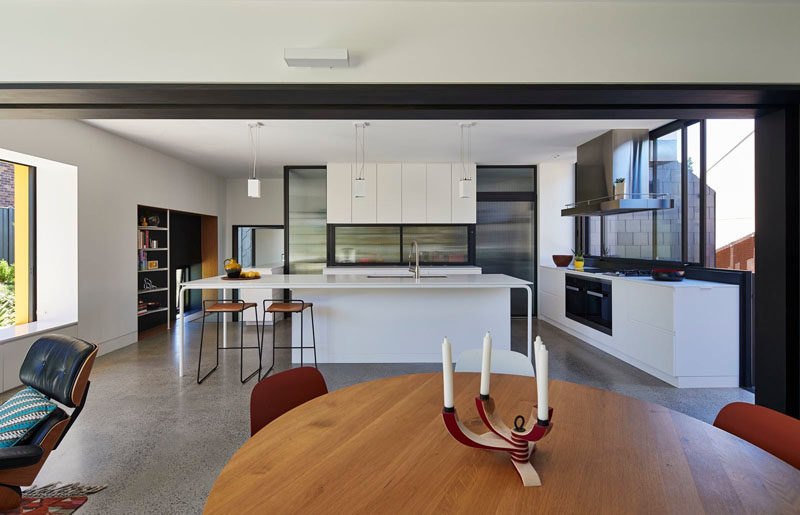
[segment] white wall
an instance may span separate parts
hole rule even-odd
[[[242,179],[227,179],[225,187],[227,211],[227,224],[220,230],[225,239],[224,256],[220,261],[220,265],[226,257],[232,257],[232,225],[284,225],[283,188],[283,179],[261,179],[261,198],[256,199],[247,197],[247,179]]]
[[[165,0],[161,1],[121,0],[116,1],[4,0],[0,4],[0,19],[5,21],[0,37],[3,60],[0,81],[285,82],[492,82],[572,83],[657,82],[800,83],[797,50],[800,46],[800,2],[735,1],[647,1],[413,2]],[[289,69],[282,60],[283,47],[344,46],[351,50],[353,65],[350,69]]]
[[[538,240],[539,263],[543,265],[553,265],[552,254],[569,254],[574,245],[574,235],[575,219],[571,217],[561,217],[560,211],[564,208],[566,204],[574,201],[575,182],[574,177],[574,163],[540,163],[537,168],[538,184],[538,219],[539,225]]]
[[[102,353],[136,341],[137,333],[136,302],[137,277],[136,228],[137,203],[203,214],[219,216],[220,227],[225,227],[225,189],[223,180],[201,170],[78,121],[68,120],[0,120],[0,139],[4,148],[77,166],[78,223],[77,227],[78,257],[78,336],[101,346]]]

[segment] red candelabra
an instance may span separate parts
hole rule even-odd
[[[513,428],[509,428],[496,413],[494,400],[488,395],[489,383],[489,364],[491,360],[491,337],[487,334],[484,343],[484,362],[482,368],[481,394],[474,399],[480,418],[490,432],[478,434],[467,428],[460,420],[452,402],[453,397],[452,364],[450,360],[450,345],[446,338],[443,344],[443,360],[445,403],[442,413],[445,425],[452,436],[461,443],[468,446],[482,449],[507,452],[521,479],[524,486],[541,486],[541,480],[531,462],[538,441],[548,434],[552,428],[553,407],[548,407],[545,421],[539,418],[544,415],[544,411],[539,411],[538,406],[534,406],[528,421],[536,421],[526,428],[526,419],[520,414],[515,419]],[[536,358],[540,376],[537,380],[543,380],[544,384],[540,385],[539,396],[541,406],[547,406],[547,353],[537,336]]]

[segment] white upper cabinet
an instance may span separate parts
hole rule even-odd
[[[402,175],[402,223],[427,223],[427,166],[423,163],[404,163],[401,165]]]
[[[376,163],[364,163],[364,176],[366,183],[366,196],[357,198],[352,197],[352,223],[357,224],[365,224],[376,223],[376,188],[377,184],[376,175]],[[353,165],[352,169],[351,180],[355,181],[358,172]]]
[[[477,193],[476,182],[476,165],[473,163],[469,165],[468,173],[471,177],[473,182],[472,193],[468,198],[461,198],[459,195],[459,182],[463,174],[460,163],[453,163],[451,175],[452,180],[451,185],[452,211],[452,223],[459,223],[472,224],[476,223],[476,197]]]
[[[352,194],[352,167],[350,163],[328,163],[327,168],[327,223],[352,223],[352,204],[351,200]]]
[[[376,219],[377,223],[398,223],[402,218],[402,182],[401,165],[398,163],[391,164],[385,163],[378,163],[376,170]]]
[[[462,175],[460,163],[367,163],[363,169],[366,183],[366,196],[358,198],[353,198],[353,182],[357,174],[353,163],[328,163],[327,168],[327,222],[333,224],[398,224],[402,223],[415,224],[471,224],[476,222],[475,192],[468,198],[460,198],[458,182]],[[471,164],[471,175],[475,183],[475,165]]]
[[[427,223],[442,223],[449,224],[452,220],[452,214],[451,205],[452,201],[451,188],[452,188],[451,167],[449,163],[432,163],[427,164],[426,175],[426,217]]]

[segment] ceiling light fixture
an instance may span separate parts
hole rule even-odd
[[[257,167],[257,162],[260,140],[260,129],[264,124],[260,122],[253,122],[248,124],[249,132],[249,141],[252,163],[252,176],[248,179],[247,190],[248,197],[253,198],[261,198],[261,181],[256,177]]]
[[[355,163],[354,161],[355,178],[353,182],[353,197],[360,198],[366,197],[367,192],[364,168],[365,166],[365,130],[369,123],[367,122],[354,122],[355,136]],[[361,152],[361,159],[359,164],[359,147]],[[359,145],[359,128],[361,131],[361,137]]]
[[[324,68],[349,67],[349,53],[347,48],[284,48],[284,60],[289,67]]]
[[[471,135],[472,129],[476,124],[476,122],[459,122],[461,132],[460,135],[460,154],[461,176],[459,182],[459,198],[468,198],[472,196],[474,192],[474,186],[472,180],[471,168],[472,160],[472,137]]]

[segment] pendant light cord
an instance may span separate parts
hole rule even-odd
[[[461,179],[464,180],[471,180],[471,168],[468,172],[468,163],[472,163],[472,141],[471,134],[472,124],[462,123],[460,125],[461,132],[460,137],[460,159],[462,172]],[[465,149],[465,129],[466,131],[466,136],[467,144]],[[465,151],[466,149],[466,157],[465,155]]]
[[[366,177],[364,171],[365,165],[365,124],[354,123],[355,137],[355,158],[356,180],[362,180]],[[361,161],[360,168],[358,159],[359,149],[359,126],[361,126]]]
[[[260,142],[260,135],[259,130],[260,126],[256,124],[251,124],[249,127],[249,137],[251,153],[252,163],[252,179],[256,179],[257,161],[258,153],[258,149]],[[255,136],[254,133],[254,128],[255,130]]]

